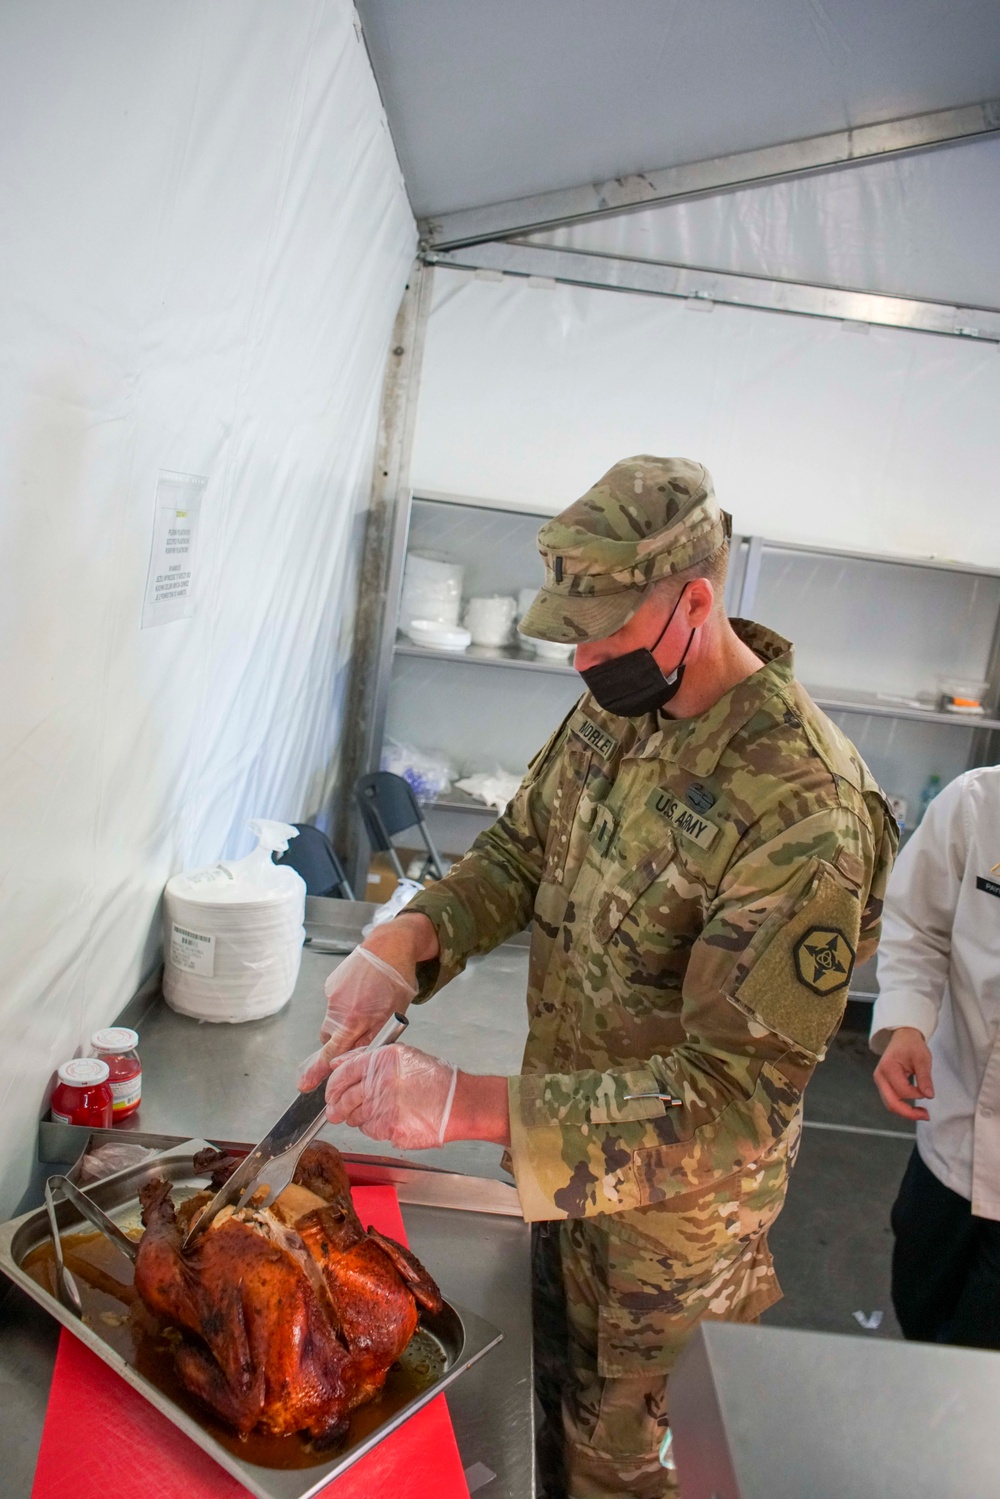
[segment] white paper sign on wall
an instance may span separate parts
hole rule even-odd
[[[152,543],[141,622],[143,629],[191,616],[196,606],[195,580],[197,536],[202,496],[207,482],[207,477],[161,470],[157,480]]]

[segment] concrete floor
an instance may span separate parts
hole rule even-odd
[[[852,1005],[844,1026],[811,1081],[806,1094],[806,1126],[799,1158],[792,1175],[785,1207],[769,1237],[784,1298],[763,1319],[772,1325],[887,1338],[901,1337],[890,1303],[891,1234],[888,1215],[915,1139],[905,1122],[885,1112],[871,1079],[875,1061],[867,1046],[868,1005]],[[853,1313],[884,1313],[878,1330],[863,1330]]]

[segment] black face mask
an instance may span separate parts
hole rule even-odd
[[[652,649],[640,647],[580,672],[581,677],[599,705],[607,711],[621,717],[638,717],[664,707],[679,692],[684,674],[684,662],[695,633],[692,629],[680,661],[669,676],[664,676],[653,654],[669,627],[685,590],[681,594]]]

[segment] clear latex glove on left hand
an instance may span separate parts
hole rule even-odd
[[[321,1042],[337,1044],[339,1052],[368,1044],[394,1010],[405,1010],[417,993],[417,987],[388,963],[362,946],[358,946],[328,976],[324,988],[328,1010],[320,1031]]]
[[[361,1130],[371,1139],[387,1141],[400,1149],[411,1150],[443,1146],[458,1077],[457,1067],[414,1048],[396,1043],[371,1052],[353,1051],[335,1059],[325,1093],[327,1119],[332,1123],[346,1123]]]

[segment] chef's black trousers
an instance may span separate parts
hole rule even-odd
[[[1000,1350],[1000,1222],[973,1216],[971,1202],[940,1182],[914,1148],[890,1217],[895,1238],[892,1267],[892,1295],[894,1308],[905,1338],[912,1340]]]

